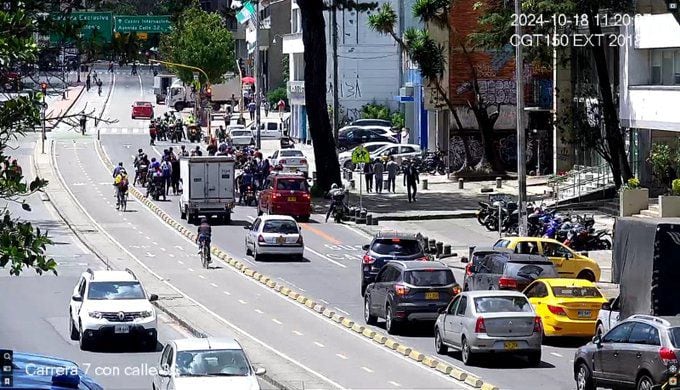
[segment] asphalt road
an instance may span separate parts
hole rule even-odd
[[[91,145],[64,141],[56,143],[60,169],[87,210],[115,236],[124,241],[132,251],[150,266],[156,267],[181,288],[210,307],[214,306],[231,320],[238,320],[283,351],[295,351],[298,358],[341,385],[354,388],[395,387],[390,381],[407,388],[435,387],[442,384],[438,376],[416,369],[374,346],[347,337],[328,324],[298,308],[283,306],[275,299],[237,277],[228,269],[201,270],[190,243],[168,232],[159,220],[134,203],[128,206],[129,212],[124,215],[115,212],[110,185],[110,175],[103,167]],[[371,237],[344,225],[324,224],[321,215],[314,215],[311,222],[302,224],[306,247],[305,259],[301,262],[279,261],[254,261],[245,255],[243,226],[257,216],[254,208],[237,206],[231,226],[214,226],[213,243],[243,260],[259,272],[274,277],[292,287],[362,322],[362,299],[359,293],[359,270],[362,253],[360,249]],[[539,368],[528,368],[522,359],[491,359],[477,367],[464,367],[454,352],[443,358],[503,388],[518,389],[544,387],[555,389],[573,388],[571,360],[575,348],[582,340],[551,340],[543,350],[543,362]],[[140,146],[153,155],[159,156],[167,144],[157,142],[157,147],[149,149],[146,131],[148,120],[130,120],[130,103],[135,100],[153,101],[151,76],[134,77],[118,74],[107,115],[121,121],[103,131],[101,137],[105,151],[113,162],[122,161],[131,168],[132,157]],[[398,337],[399,341],[423,352],[435,355],[430,325],[425,325]],[[473,219],[451,226],[475,244],[488,244],[492,242],[475,242],[489,235]],[[176,197],[170,196],[168,201],[157,203],[176,220],[180,220]],[[298,333],[315,336],[312,350],[299,341]],[[455,270],[457,279],[462,281],[462,271]],[[162,112],[163,106],[156,106],[156,117]],[[387,358],[395,362],[388,365]],[[282,333],[281,326],[288,329]]]
[[[80,275],[86,268],[105,269],[105,265],[80,243],[68,228],[38,195],[33,195],[27,200],[32,209],[30,213],[23,212],[14,204],[7,205],[15,216],[24,217],[43,230],[47,229],[55,244],[48,247],[48,254],[58,262],[58,277],[51,274],[40,276],[30,269],[18,276],[9,276],[8,270],[0,270],[0,347],[18,351],[58,357],[72,360],[107,389],[150,389],[152,377],[148,375],[148,369],[156,367],[160,357],[160,351],[167,340],[189,337],[188,333],[164,315],[159,315],[159,344],[156,352],[137,352],[133,346],[122,345],[118,348],[89,352],[80,351],[77,341],[71,341],[68,332],[68,310],[70,297]],[[12,151],[12,155],[18,159],[25,176],[34,177],[29,159],[37,137],[31,136],[21,140],[18,149]]]

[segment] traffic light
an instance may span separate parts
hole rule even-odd
[[[46,82],[41,82],[40,84],[41,90],[43,94],[46,94],[48,85],[47,84]]]

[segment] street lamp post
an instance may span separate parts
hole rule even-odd
[[[523,120],[524,111],[523,106],[524,101],[523,80],[523,70],[522,47],[520,43],[515,46],[515,52],[516,56],[515,60],[516,64],[515,74],[516,80],[516,116],[517,138],[517,159],[518,181],[518,208],[519,236],[526,236],[527,232],[527,205],[526,182],[526,137]],[[514,0],[514,11],[517,16],[521,15],[521,11],[520,0]],[[517,37],[522,37],[522,29],[520,23],[515,23],[515,33]]]
[[[256,107],[255,118],[256,132],[257,130],[256,141],[257,150],[261,149],[261,128],[260,130],[261,114],[260,110],[261,100],[260,95],[261,81],[259,57],[260,53],[259,48],[260,14],[259,11],[259,4],[256,0],[255,5],[255,45],[254,62],[255,84],[255,101]]]

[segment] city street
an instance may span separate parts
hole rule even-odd
[[[458,384],[435,372],[419,367],[375,344],[366,343],[302,307],[283,301],[251,283],[229,267],[219,263],[216,269],[202,270],[191,243],[179,235],[169,233],[163,221],[146,211],[146,207],[131,200],[126,213],[117,213],[110,187],[111,177],[93,146],[94,135],[84,138],[63,132],[53,134],[59,171],[79,201],[98,223],[145,264],[201,303],[262,339],[276,349],[290,355],[339,386],[351,388],[450,388]],[[363,325],[359,272],[363,246],[371,237],[348,226],[331,223],[324,224],[322,215],[313,215],[311,222],[302,224],[306,248],[303,262],[275,261],[255,262],[245,255],[243,226],[256,218],[256,208],[237,206],[231,226],[213,226],[213,243],[254,269],[347,315]],[[153,101],[151,74],[142,73],[140,77],[118,74],[108,106],[104,110],[104,116],[121,120],[101,134],[102,148],[112,162],[122,161],[132,172],[132,158],[138,148],[143,148],[151,157],[160,156],[167,143],[158,142],[156,147],[148,148],[147,120],[130,120],[130,104],[136,100]],[[441,358],[504,389],[532,388],[551,382],[551,388],[567,389],[573,387],[572,364],[574,350],[583,340],[551,340],[543,349],[543,363],[538,368],[529,368],[523,360],[492,359],[478,367],[464,367],[458,355],[453,353]],[[401,343],[430,355],[436,355],[430,326],[415,329],[395,338]],[[455,225],[472,245],[492,244],[495,236],[469,218]],[[157,204],[176,220],[180,221],[177,198],[172,195]],[[103,104],[102,99],[85,95],[78,104]],[[462,282],[462,270],[455,269],[456,279]],[[161,115],[163,106],[155,106],[156,116]],[[375,330],[385,333],[380,324]]]

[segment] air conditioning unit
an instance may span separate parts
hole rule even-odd
[[[414,87],[410,86],[406,86],[408,87],[401,87],[399,91],[399,95],[402,96],[414,96]]]

